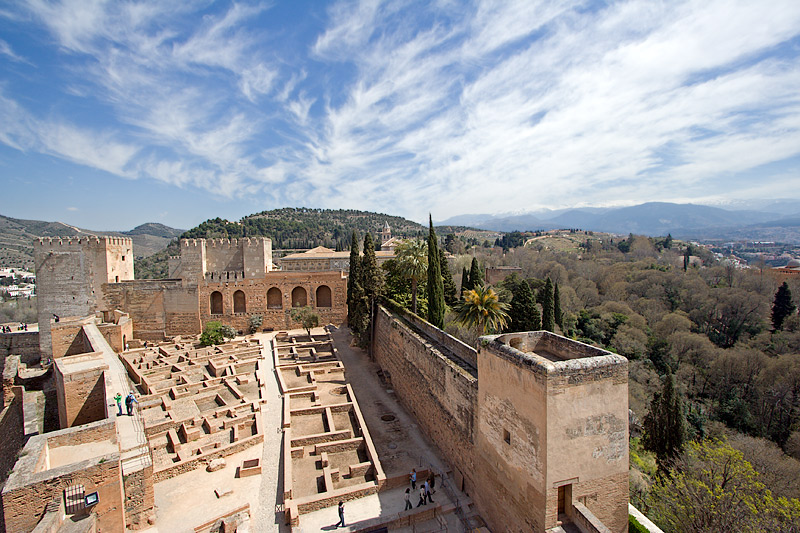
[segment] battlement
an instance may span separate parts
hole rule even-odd
[[[222,271],[220,272],[205,272],[205,280],[208,281],[219,282],[236,281],[245,280],[245,271]]]
[[[71,250],[69,249],[78,250],[84,247],[116,245],[122,245],[133,246],[133,242],[131,238],[126,237],[108,236],[101,236],[89,235],[91,236],[55,237],[40,237],[33,240],[34,248],[40,248],[44,250]]]
[[[264,243],[271,243],[271,239],[266,237],[244,237],[246,238],[232,239],[217,238],[207,239],[181,239],[181,247],[186,248],[204,246],[208,248],[231,249],[242,247],[256,247],[260,246]]]

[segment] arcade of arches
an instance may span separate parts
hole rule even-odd
[[[268,273],[264,279],[247,279],[231,282],[202,282],[199,288],[201,302],[205,302],[200,308],[200,318],[202,323],[214,319],[242,331],[248,330],[250,315],[262,315],[264,328],[284,329],[293,326],[288,312],[294,307],[311,306],[320,317],[321,322],[339,324],[346,320],[346,276],[337,271],[308,273],[302,272],[282,272]]]

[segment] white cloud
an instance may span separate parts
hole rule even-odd
[[[757,3],[735,0],[690,0],[662,3],[634,0],[608,3],[524,0],[419,3],[370,0],[335,2],[325,11],[324,28],[310,36],[270,23],[268,5],[235,4],[218,8],[150,1],[131,3],[32,0],[26,8],[54,37],[81,77],[64,84],[66,95],[94,102],[111,116],[107,127],[60,116],[43,118],[19,96],[0,99],[0,142],[22,150],[37,150],[127,177],[147,177],[179,186],[194,186],[228,197],[265,197],[265,201],[366,208],[423,219],[430,210],[440,219],[458,213],[681,198],[691,193],[704,198],[720,179],[800,155],[800,54],[789,43],[800,34],[800,3],[790,0]],[[0,54],[15,59],[16,51],[0,42]],[[731,183],[730,195],[748,185]]]

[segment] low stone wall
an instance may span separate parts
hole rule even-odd
[[[20,331],[22,332],[0,333],[0,360],[9,355],[19,355],[23,363],[30,364],[38,363],[40,359],[39,346],[39,331]]]
[[[173,466],[153,472],[153,483],[158,483],[165,480],[196,469],[202,465],[208,463],[213,459],[223,457],[237,453],[257,444],[263,443],[264,433],[259,434],[241,440],[229,445],[201,455],[196,456],[190,459],[176,463]]]
[[[126,528],[130,530],[138,530],[151,526],[148,522],[150,518],[155,516],[154,503],[154,493],[153,468],[151,463],[151,465],[139,470],[124,476],[124,488],[126,497],[125,502],[125,508]]]
[[[587,507],[578,502],[573,505],[573,509],[572,518],[576,524],[583,533],[612,533]]]
[[[389,373],[391,385],[401,402],[415,418],[424,432],[430,437],[448,460],[467,480],[468,487],[472,483],[471,474],[474,469],[474,428],[477,410],[478,385],[477,378],[458,364],[447,357],[430,341],[418,333],[400,316],[390,311],[385,307],[379,306],[376,313],[373,352],[376,361],[385,373]],[[424,328],[425,334],[435,338],[446,334],[419,320],[413,327]],[[458,346],[453,342],[449,342],[447,346]]]
[[[16,463],[18,451],[23,447],[25,441],[23,405],[22,396],[23,391],[21,387],[13,387],[14,394],[3,410],[0,413],[0,482],[4,481]]]

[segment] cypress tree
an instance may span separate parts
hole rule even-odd
[[[792,296],[789,288],[786,282],[783,282],[775,294],[771,317],[773,331],[781,330],[785,318],[792,314],[796,308],[792,301]]]
[[[651,404],[650,410],[643,420],[644,435],[643,444],[646,449],[655,453],[659,468],[662,472],[666,472],[670,464],[682,451],[687,435],[686,422],[682,400],[676,386],[674,375],[670,373],[665,376],[662,391],[654,394]]]
[[[555,326],[553,288],[553,284],[548,276],[545,285],[542,289],[541,297],[542,307],[542,329],[553,333]]]
[[[356,289],[360,291],[360,287],[355,287],[360,284],[360,263],[361,259],[360,255],[357,232],[353,230],[351,241],[351,245],[349,261],[349,270],[347,288],[348,323],[352,325],[355,302],[354,295]]]
[[[465,266],[462,271],[462,275],[460,291],[460,299],[463,299],[465,291],[470,290],[469,285],[470,287],[469,278],[469,272]]]
[[[363,294],[358,300],[356,312],[356,318],[359,335],[359,344],[363,347],[368,346],[371,340],[371,310],[375,299],[379,296],[382,286],[382,274],[377,265],[374,242],[370,233],[366,233],[364,241],[364,250],[360,266],[360,284]]]
[[[451,307],[457,304],[456,289],[452,275],[450,271],[447,259],[443,248],[439,248],[439,254],[441,274],[443,282],[444,299],[446,304]]]
[[[438,244],[435,232],[432,223],[432,218],[429,214],[428,266],[428,281],[427,285],[428,295],[428,321],[438,328],[442,329],[444,325],[445,304],[443,282],[439,260],[440,261]]]
[[[509,331],[536,331],[541,329],[541,320],[538,308],[533,292],[527,282],[523,281],[514,287],[513,296],[509,313],[511,321]]]
[[[553,296],[554,310],[554,323],[559,326],[563,331],[563,317],[560,302],[560,298],[559,287],[558,283],[555,283]]]
[[[360,274],[361,284],[365,294],[370,301],[370,304],[379,296],[382,286],[383,281],[381,272],[377,265],[374,242],[371,233],[366,233],[364,241],[364,248],[360,268]]]
[[[483,274],[477,260],[477,258],[473,257],[470,270],[469,281],[469,289],[473,289],[478,286],[483,285]]]

